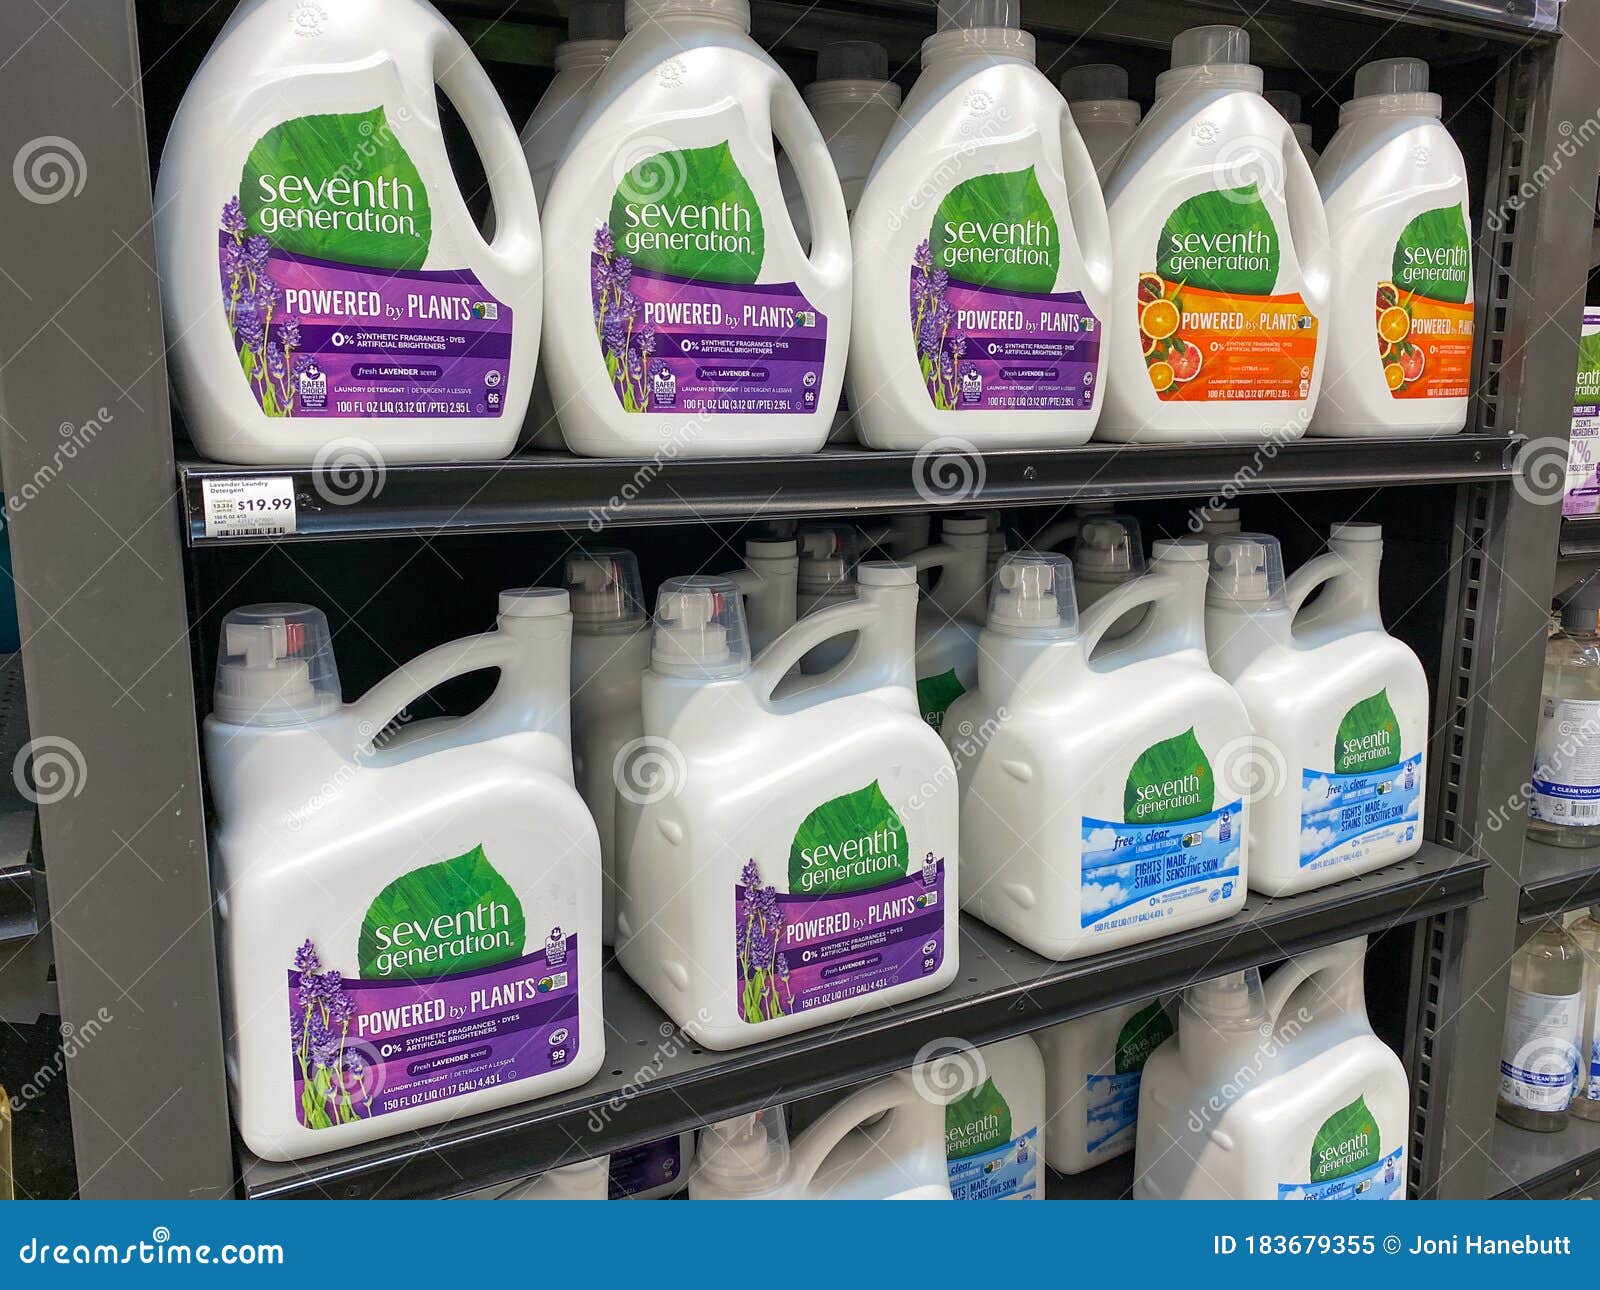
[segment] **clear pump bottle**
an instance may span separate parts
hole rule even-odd
[[[1556,920],[1547,921],[1521,946],[1513,958],[1501,1063],[1497,1115],[1508,1123],[1537,1132],[1555,1132],[1565,1127],[1577,1069],[1577,1046],[1581,1028],[1584,956],[1577,941]]]
[[[1600,578],[1592,579],[1571,595],[1562,610],[1560,629],[1548,639],[1529,805],[1529,837],[1554,845],[1576,848],[1600,845]]]

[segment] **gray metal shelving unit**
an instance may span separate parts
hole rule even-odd
[[[69,794],[39,806],[63,1020],[112,1016],[68,1061],[80,1188],[86,1196],[436,1195],[529,1172],[579,1151],[568,1130],[635,1065],[569,1097],[294,1170],[243,1157],[229,1125],[192,655],[200,616],[188,573],[217,544],[195,521],[197,491],[222,468],[176,459],[155,270],[147,102],[171,104],[185,56],[140,54],[141,23],[198,24],[198,47],[223,16],[209,0],[107,0],[43,15],[27,5],[0,6],[0,108],[21,151],[62,158],[57,186],[0,185],[0,215],[18,248],[0,276],[0,465],[14,497],[10,512],[32,730],[81,750],[83,771]],[[1480,221],[1477,392],[1467,434],[1443,441],[1294,445],[1255,470],[1235,451],[1105,450],[985,456],[988,493],[966,503],[1011,506],[1097,497],[1196,497],[1224,487],[1269,494],[1408,485],[1447,498],[1452,514],[1440,587],[1429,853],[1413,865],[1290,902],[1261,902],[1231,924],[1082,965],[1043,965],[975,927],[964,981],[926,1004],[868,1018],[837,1034],[774,1043],[735,1055],[679,1053],[663,1092],[623,1099],[626,1110],[585,1141],[622,1145],[781,1093],[820,1092],[909,1061],[923,1038],[958,1027],[989,1038],[1359,931],[1411,928],[1413,977],[1405,986],[1405,1057],[1414,1088],[1413,1187],[1423,1195],[1480,1196],[1503,1190],[1489,1155],[1500,1009],[1524,885],[1521,825],[1488,826],[1526,777],[1560,515],[1526,480],[1516,442],[1565,436],[1600,151],[1588,138],[1600,10],[1552,0],[1272,0],[1260,9],[1223,0],[1124,0],[1108,8],[1026,0],[1045,63],[1126,47],[1145,58],[1194,22],[1248,20],[1264,61],[1333,83],[1363,58],[1409,51],[1486,69],[1476,202],[1496,218]],[[310,472],[290,471],[303,502],[297,541],[516,531],[571,525],[629,466],[558,458],[390,471],[382,494],[333,514]],[[927,507],[895,455],[834,454],[787,462],[681,463],[631,523],[745,518],[777,488],[784,513]],[[839,35],[884,39],[897,65],[910,62],[933,9],[923,0],[860,6],[755,0],[757,33],[796,57]],[[558,15],[549,0],[443,0],[488,57],[514,64],[547,60]],[[649,1008],[619,982],[610,996],[621,1048],[661,1038]]]

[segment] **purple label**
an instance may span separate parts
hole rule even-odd
[[[611,1153],[609,1170],[609,1199],[619,1200],[673,1183],[681,1176],[683,1165],[680,1136],[674,1136],[625,1151]]]
[[[941,270],[931,278],[914,266],[911,278],[910,317],[924,383],[935,407],[944,410],[1083,410],[1092,405],[1099,360],[1100,324],[1080,292],[1037,294],[989,288],[953,280]]]
[[[269,417],[430,418],[495,417],[502,415],[511,354],[513,310],[490,294],[471,271],[374,270],[296,255],[273,248],[266,237],[245,238],[224,228],[219,246],[223,300],[240,365],[257,403]]]
[[[326,1128],[429,1104],[548,1073],[569,1064],[578,1051],[579,1024],[577,936],[505,963],[438,978],[388,981],[345,978],[314,963],[288,973],[291,1053],[298,1118],[308,1128]]]
[[[777,935],[753,954],[746,943],[736,958],[742,1017],[752,1024],[852,999],[936,973],[944,953],[945,861],[929,856],[918,872],[879,886],[840,894],[813,896],[735,885],[736,940],[750,940],[750,908],[775,902],[775,916],[762,922]]]
[[[738,285],[701,282],[635,268],[627,258],[597,251],[591,255],[593,307],[598,340],[618,401],[627,412],[681,412],[707,414],[780,413],[815,413],[826,353],[827,321],[793,283]]]

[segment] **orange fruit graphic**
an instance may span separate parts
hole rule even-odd
[[[1398,390],[1405,382],[1405,375],[1399,363],[1388,363],[1384,369],[1385,379],[1390,390]]]
[[[1164,361],[1159,361],[1150,365],[1148,371],[1154,388],[1157,393],[1164,392],[1174,384],[1175,376],[1172,366]]]
[[[1408,353],[1404,353],[1396,360],[1402,372],[1404,380],[1408,383],[1414,382],[1419,379],[1423,372],[1425,364],[1425,354],[1420,348],[1413,347]]]
[[[1171,336],[1178,328],[1180,316],[1177,306],[1170,301],[1163,299],[1150,302],[1143,307],[1140,314],[1140,327],[1145,336],[1158,340]]]
[[[1191,380],[1199,374],[1202,364],[1202,357],[1200,347],[1192,343],[1183,345],[1181,349],[1175,347],[1168,357],[1169,364],[1172,369],[1174,380],[1181,383]]]
[[[1164,281],[1159,275],[1146,272],[1139,275],[1138,298],[1141,305],[1163,297],[1164,293]]]
[[[1399,290],[1392,282],[1379,282],[1376,292],[1376,306],[1379,312],[1399,304]]]
[[[1379,336],[1384,340],[1392,344],[1396,343],[1405,338],[1409,330],[1410,320],[1404,309],[1393,305],[1383,310],[1378,319],[1377,328]]]

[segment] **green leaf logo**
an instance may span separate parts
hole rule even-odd
[[[880,790],[877,780],[863,788],[823,803],[806,817],[794,836],[789,859],[789,890],[795,894],[820,895],[871,889],[902,878],[909,873],[909,859],[905,827]]]
[[[1153,1000],[1130,1018],[1119,1033],[1114,1052],[1115,1073],[1119,1075],[1141,1072],[1149,1057],[1174,1031],[1170,1018],[1159,1000]]]
[[[991,1078],[978,1087],[949,1103],[946,1109],[946,1132],[947,1158],[951,1160],[963,1159],[1008,1144],[1012,1139],[1012,1112]]]
[[[924,720],[936,731],[941,729],[947,711],[952,702],[966,692],[953,668],[944,673],[918,679],[916,684],[919,707]]]
[[[1460,206],[1455,204],[1423,212],[1408,223],[1397,240],[1392,261],[1392,280],[1402,291],[1419,293],[1445,302],[1464,303],[1469,297],[1471,252],[1467,227]]]
[[[1381,1147],[1378,1127],[1362,1096],[1330,1116],[1315,1136],[1310,1161],[1309,1182],[1316,1184],[1350,1175],[1377,1163],[1381,1158]]]
[[[418,269],[425,263],[431,242],[431,209],[427,189],[380,107],[364,113],[305,116],[284,122],[263,135],[246,158],[239,197],[251,234],[265,235],[276,249],[353,265],[386,269]]]
[[[1581,336],[1579,344],[1579,358],[1575,391],[1575,403],[1592,403],[1600,401],[1600,331]]]
[[[621,254],[630,258],[638,268],[704,281],[745,284],[757,281],[764,258],[764,222],[755,195],[732,157],[728,142],[702,148],[656,153],[637,163],[624,177],[615,192],[610,211],[610,226]]]
[[[1157,271],[1169,281],[1213,291],[1245,295],[1270,295],[1279,277],[1280,242],[1272,217],[1262,202],[1255,183],[1235,189],[1206,191],[1183,201],[1167,218],[1157,246]]]
[[[360,976],[370,979],[420,979],[433,978],[507,961],[523,954],[526,928],[520,899],[488,861],[481,845],[461,856],[408,872],[385,888],[372,902],[363,921],[358,944]]]
[[[929,239],[935,267],[947,270],[953,279],[997,289],[1042,293],[1053,291],[1060,270],[1060,237],[1056,219],[1031,167],[1020,171],[980,176],[957,185],[945,196],[937,211]]]
[[[1397,765],[1401,759],[1401,739],[1398,719],[1389,701],[1386,690],[1382,690],[1350,707],[1338,727],[1334,752],[1334,772],[1340,774],[1378,770]]]
[[[1152,824],[1170,820],[1182,820],[1209,813],[1213,808],[1215,787],[1212,768],[1197,740],[1194,727],[1149,747],[1135,761],[1126,781],[1124,799],[1124,822],[1132,824]]]

